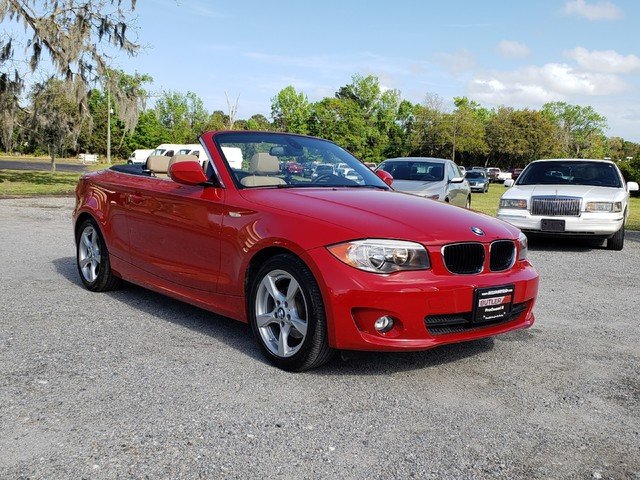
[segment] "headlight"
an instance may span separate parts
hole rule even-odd
[[[519,246],[518,251],[518,260],[526,260],[528,255],[528,240],[525,234],[521,232],[518,241]]]
[[[388,273],[403,270],[421,270],[430,268],[429,258],[426,250],[422,245],[412,242],[395,240],[375,239],[366,239],[334,245],[327,247],[330,253],[346,264],[361,270],[378,273]]]
[[[585,211],[590,212],[603,212],[607,213],[614,212],[622,212],[622,202],[588,202],[585,207]]]
[[[499,208],[523,209],[527,209],[527,199],[508,199],[500,198]]]

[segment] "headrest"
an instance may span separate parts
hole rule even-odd
[[[199,163],[199,159],[197,156],[189,154],[178,154],[171,157],[167,168],[168,170],[172,164],[189,161]]]
[[[167,173],[169,164],[171,157],[166,156],[162,155],[152,155],[147,158],[146,164],[146,168],[156,173]]]
[[[279,162],[277,157],[273,156],[265,152],[257,153],[253,155],[250,162],[249,171],[250,173],[259,174],[268,174],[279,173]]]

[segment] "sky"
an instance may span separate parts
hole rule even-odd
[[[403,98],[415,103],[423,102],[427,95],[438,94],[451,109],[453,96],[466,96],[489,108],[500,106],[539,108],[548,101],[560,101],[593,107],[608,118],[608,135],[640,142],[640,0],[547,0],[525,1],[503,0],[412,0],[381,1],[377,0],[268,1],[138,0],[132,25],[142,48],[136,57],[117,56],[113,64],[127,71],[150,74],[155,81],[148,89],[155,94],[168,90],[197,93],[209,111],[228,109],[225,94],[233,103],[238,99],[238,118],[248,118],[257,112],[270,118],[271,99],[288,84],[305,93],[311,102],[333,94],[356,74],[377,76],[383,88],[399,89]]]

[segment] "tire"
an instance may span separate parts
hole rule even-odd
[[[249,301],[249,318],[252,331],[264,355],[271,364],[286,371],[302,371],[318,367],[328,361],[335,352],[328,344],[326,317],[324,305],[319,287],[309,268],[298,258],[290,254],[279,254],[272,257],[263,264],[252,280]]]
[[[624,245],[625,228],[623,223],[621,228],[611,237],[607,240],[606,249],[611,250],[619,251],[623,249]]]
[[[471,203],[471,196],[470,194],[467,198],[465,205],[466,210],[467,209],[470,209]]]
[[[88,290],[95,292],[102,292],[117,289],[121,284],[122,280],[114,275],[111,269],[109,255],[107,247],[103,237],[96,223],[91,218],[83,221],[77,231],[76,242],[76,262],[81,281]]]
[[[484,191],[484,193],[488,193],[489,189],[489,184],[486,184]]]

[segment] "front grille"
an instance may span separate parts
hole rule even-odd
[[[531,212],[532,215],[551,216],[580,216],[580,209],[581,199],[574,197],[552,196],[538,196],[532,197]]]
[[[515,258],[515,245],[513,241],[505,240],[492,242],[490,249],[490,271],[503,271],[508,269],[513,265]]]
[[[493,326],[509,322],[518,318],[521,314],[527,310],[529,301],[512,305],[511,312],[504,318],[494,322],[472,323],[473,313],[469,312],[456,314],[434,315],[425,317],[425,325],[430,334],[435,335],[439,335],[471,331],[491,326]]]
[[[483,268],[485,256],[484,246],[479,243],[458,243],[444,246],[442,252],[445,265],[450,272],[456,274],[475,274],[481,272]]]

